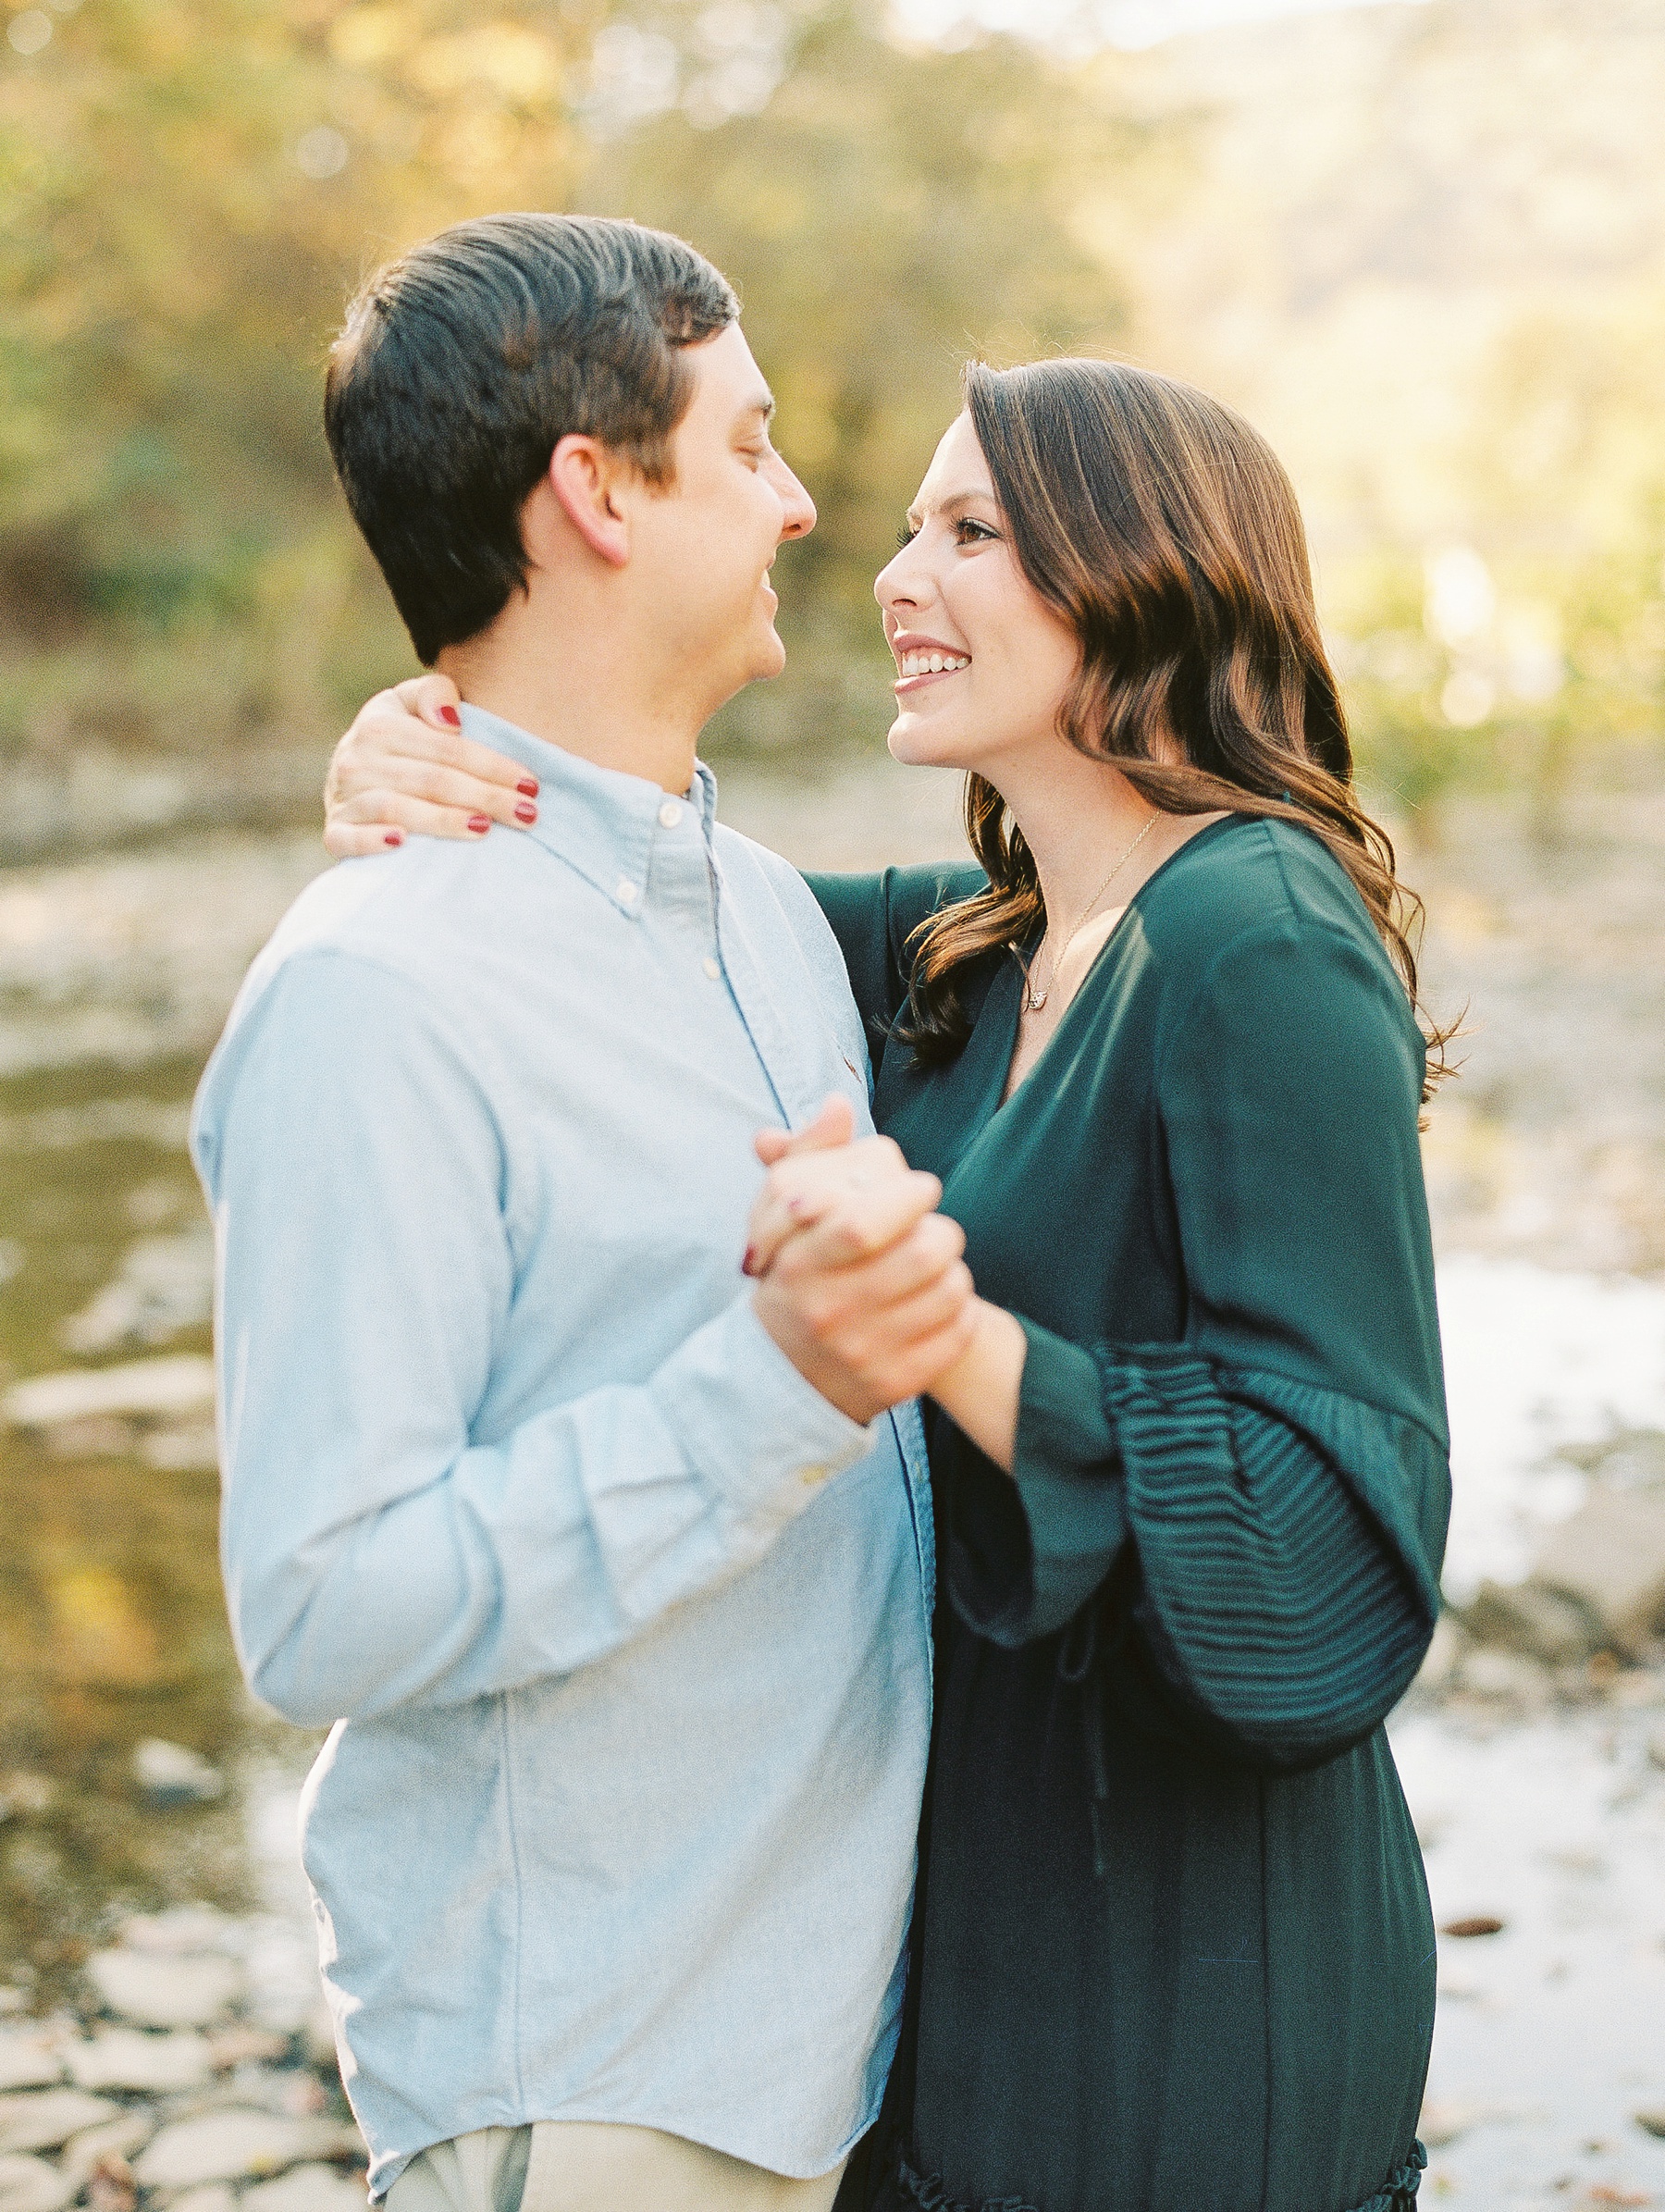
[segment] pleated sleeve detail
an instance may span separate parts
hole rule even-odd
[[[1410,1683],[1434,1629],[1449,1498],[1448,1445],[1417,1126],[1423,1049],[1400,986],[1370,936],[1311,920],[1292,905],[1233,939],[1216,956],[1157,1051],[1153,1104],[1166,1177],[1150,1202],[1166,1218],[1182,1278],[1183,1331],[1175,1341],[1116,1342],[1114,1231],[1077,1193],[1054,1265],[1087,1282],[1103,1267],[1104,1323],[1056,1335],[1028,1321],[1014,1472],[1006,1478],[953,1433],[946,1583],[967,1624],[1003,1645],[1037,1641],[1093,1609],[1088,1639],[1149,1724],[1215,1754],[1275,1772],[1318,1764],[1371,1733]],[[1071,1099],[1074,1129],[1094,1110],[1085,1083]]]
[[[1429,1538],[1443,1526],[1447,1464],[1443,1446],[1415,1423],[1282,1375],[1219,1369],[1194,1356],[1124,1356],[1102,1353],[1104,1395],[1117,1435],[1126,1516],[1139,1561],[1135,1626],[1182,1720],[1182,1731],[1224,1754],[1275,1772],[1319,1763],[1371,1733],[1409,1686],[1428,1643],[1439,1605]]]

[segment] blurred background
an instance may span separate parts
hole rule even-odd
[[[956,399],[960,362],[1108,350],[1195,379],[1271,437],[1301,490],[1366,788],[1431,909],[1425,959],[1437,1007],[1467,1014],[1463,1076],[1440,1094],[1428,1138],[1459,1485],[1446,1626],[1395,1734],[1442,1926],[1441,2008],[1427,2115],[1432,2193],[1488,2207],[1665,2203],[1665,0],[1432,0],[1276,6],[1272,0],[50,0],[3,4],[0,80],[0,2212],[122,2211],[197,2193],[190,2212],[351,2212],[354,2155],[314,2013],[307,1909],[293,1877],[294,1795],[312,1744],[255,1711],[240,1689],[218,1598],[208,1341],[212,1254],[183,1143],[189,1095],[244,965],[322,858],[316,797],[327,748],[365,694],[413,671],[408,645],[334,489],[318,423],[322,360],[349,290],[378,260],[461,216],[513,205],[623,213],[686,234],[734,278],[820,527],[780,563],[789,672],[735,702],[709,735],[730,818],[808,865],[861,865],[956,849],[954,785],[887,761],[888,678],[870,585]]]

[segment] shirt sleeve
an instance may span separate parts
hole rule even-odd
[[[463,1700],[581,1667],[627,1640],[668,1608],[756,1560],[834,1473],[866,1453],[870,1434],[819,1396],[781,1354],[744,1296],[695,1332],[640,1384],[595,1389],[536,1411],[487,1441],[475,1434],[516,1290],[508,1145],[475,1068],[411,980],[345,954],[315,952],[292,958],[233,1025],[200,1097],[193,1144],[216,1222],[224,1495],[223,1555],[232,1628],[248,1681],[265,1701],[303,1724]]]
[[[1423,1052],[1396,982],[1366,950],[1337,932],[1291,921],[1237,943],[1221,957],[1165,1050],[1156,1089],[1190,1316],[1184,1341],[1153,1345],[1077,1344],[1029,1323],[1014,1480],[959,1441],[947,1578],[957,1609],[982,1634],[1010,1645],[1052,1634],[1092,1605],[1111,1688],[1150,1725],[1265,1769],[1317,1764],[1371,1732],[1409,1685],[1433,1632],[1449,1493],[1448,1452],[1429,1242],[1417,1136]]]

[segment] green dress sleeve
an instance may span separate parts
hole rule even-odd
[[[809,873],[806,878],[843,950],[854,996],[870,1044],[882,1040],[896,1018],[906,996],[911,962],[909,941],[917,927],[942,906],[968,897],[986,886],[986,877],[975,867],[955,864],[891,868],[878,873]]]
[[[1111,1691],[1150,1725],[1267,1771],[1315,1765],[1370,1733],[1408,1687],[1433,1631],[1449,1493],[1448,1451],[1429,1241],[1417,1132],[1424,1056],[1401,991],[1374,946],[1292,917],[1227,945],[1160,1048],[1155,1103],[1184,1276],[1186,1336],[1172,1344],[1080,1343],[1030,1323],[1013,1479],[961,1443],[944,1580],[958,1612],[984,1636],[1012,1646],[1054,1633],[1092,1602]]]

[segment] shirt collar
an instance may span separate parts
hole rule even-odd
[[[693,783],[684,797],[674,797],[650,780],[598,767],[480,708],[466,704],[460,709],[463,730],[470,738],[515,760],[531,770],[539,781],[538,821],[524,833],[574,869],[626,915],[641,912],[656,838],[675,825],[681,814],[666,819],[668,808],[696,808],[709,848],[718,797],[714,776],[705,762],[696,761]]]

